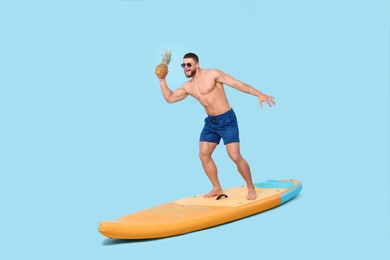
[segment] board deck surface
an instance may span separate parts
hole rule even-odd
[[[294,180],[271,180],[255,184],[257,200],[246,200],[247,190],[246,186],[235,187],[223,191],[227,196],[217,200],[216,197],[210,198],[204,198],[203,194],[177,200],[125,216],[114,221],[104,221],[100,223],[99,232],[105,236],[110,238],[125,239],[146,239],[173,236],[207,228],[229,222],[255,214],[278,206],[292,199],[299,193],[302,188],[302,184],[298,181]]]

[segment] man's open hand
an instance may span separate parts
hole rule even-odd
[[[266,103],[271,107],[276,104],[274,100],[274,97],[265,95],[266,94],[261,94],[258,98],[260,105],[261,109],[263,106],[262,102],[263,103],[264,102]]]

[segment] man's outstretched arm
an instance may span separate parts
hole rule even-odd
[[[182,100],[188,96],[188,94],[184,89],[183,87],[179,88],[172,92],[171,88],[170,90],[166,82],[165,78],[161,79],[159,78],[160,85],[162,93],[163,96],[168,103],[173,103]]]
[[[275,104],[274,97],[266,95],[260,91],[247,84],[240,81],[227,74],[226,74],[221,71],[216,70],[216,73],[217,81],[223,84],[225,84],[243,92],[249,94],[256,96],[257,96],[261,107],[263,102],[267,103],[270,107]]]

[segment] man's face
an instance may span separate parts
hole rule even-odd
[[[187,59],[183,59],[183,64],[181,64],[182,67],[184,71],[186,77],[189,78],[193,77],[196,74],[197,64],[195,60],[191,58],[185,58]]]

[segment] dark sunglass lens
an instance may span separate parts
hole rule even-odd
[[[181,66],[182,68],[186,68],[184,67],[186,66],[190,68],[191,68],[192,64],[190,63],[182,63]]]

